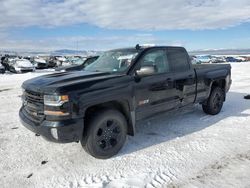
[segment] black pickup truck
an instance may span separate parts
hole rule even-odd
[[[23,90],[23,103],[19,113],[20,118],[23,125],[32,131],[43,136],[48,140],[55,142],[65,143],[69,142],[80,141],[83,147],[88,153],[97,158],[105,159],[117,154],[122,147],[126,139],[127,135],[135,135],[135,129],[136,121],[141,119],[146,118],[158,113],[180,108],[192,104],[197,103],[201,104],[205,113],[215,115],[220,112],[231,84],[231,66],[228,64],[223,64],[191,65],[189,55],[183,47],[167,47],[163,46],[153,47],[142,47],[138,45],[134,48],[129,48],[117,49],[105,52],[93,63],[86,67],[84,71],[55,73],[38,77],[24,82],[22,86]]]

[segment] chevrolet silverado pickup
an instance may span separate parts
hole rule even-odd
[[[137,121],[154,115],[159,113],[181,108],[191,104],[197,103],[201,104],[204,112],[211,115],[215,115],[220,112],[231,84],[231,66],[228,64],[208,64],[192,65],[187,51],[182,47],[172,47],[164,46],[144,47],[137,45],[136,47],[117,49],[105,52],[93,63],[87,66],[84,71],[68,72],[55,73],[38,77],[25,81],[22,86],[23,90],[22,98],[23,102],[19,114],[22,123],[25,127],[51,141],[61,143],[76,142],[80,141],[84,149],[92,156],[103,159],[109,158],[118,153],[124,144],[127,135],[133,136],[135,133]]]

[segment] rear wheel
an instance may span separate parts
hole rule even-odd
[[[81,142],[82,145],[86,152],[87,152],[91,155],[96,158],[105,159],[109,158],[117,154],[124,144],[126,139],[127,133],[127,122],[124,116],[119,111],[115,110],[103,110],[94,115],[94,118],[91,119],[88,124],[88,128],[86,136]]]
[[[203,111],[208,114],[212,115],[216,115],[217,114],[221,111],[225,97],[225,94],[223,90],[219,87],[215,87],[212,91],[207,101],[207,103],[202,105]]]

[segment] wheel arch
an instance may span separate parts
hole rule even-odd
[[[217,79],[212,81],[210,85],[210,89],[208,97],[209,97],[214,88],[219,87],[223,90],[224,94],[224,102],[226,98],[226,79],[222,78],[224,79]]]
[[[215,88],[215,87],[219,87],[225,91],[226,84],[226,80],[224,79],[217,79],[219,80],[214,80],[211,84],[211,90]]]
[[[127,121],[128,129],[128,130],[127,134],[133,136],[134,136],[135,132],[135,115],[133,110],[132,112],[128,101],[124,100],[111,100],[113,101],[109,101],[93,105],[87,107],[84,112],[84,133],[86,133],[88,128],[88,122],[92,117],[93,114],[99,111],[107,109],[114,109],[122,113]]]

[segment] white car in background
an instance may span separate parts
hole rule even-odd
[[[201,62],[202,63],[212,63],[212,58],[214,58],[210,55],[197,55],[196,57],[197,61]]]
[[[226,61],[225,57],[221,56],[212,56],[211,62],[214,63],[225,63]]]
[[[10,59],[9,62],[9,71],[11,72],[18,73],[29,72],[33,72],[35,69],[34,65],[28,60],[26,59]]]
[[[36,69],[44,69],[48,68],[48,63],[46,62],[47,61],[41,58],[35,58],[33,62],[34,62],[34,65]]]
[[[57,67],[61,66],[65,66],[70,65],[65,57],[56,57],[56,59]]]

